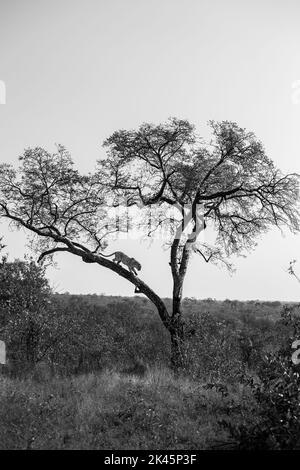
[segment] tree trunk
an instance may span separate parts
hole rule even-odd
[[[185,364],[185,357],[184,332],[181,307],[183,278],[176,277],[173,289],[173,301],[172,318],[170,330],[171,342],[171,365],[173,370],[178,370],[184,368]]]
[[[185,340],[184,323],[182,317],[182,303],[183,285],[190,257],[191,249],[191,243],[189,239],[186,242],[183,249],[180,261],[178,263],[178,255],[179,239],[175,239],[171,248],[171,256],[170,265],[172,270],[173,282],[173,299],[171,327],[169,330],[171,337],[171,365],[174,370],[182,369],[187,366],[186,355]]]
[[[178,371],[186,366],[185,349],[183,329],[180,329],[176,331],[172,331],[170,334],[171,338],[171,366],[174,371]]]

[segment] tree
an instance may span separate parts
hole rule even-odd
[[[99,160],[95,174],[81,175],[75,170],[70,156],[64,147],[59,146],[53,155],[41,148],[27,149],[20,158],[21,164],[18,170],[7,164],[0,164],[0,208],[2,216],[11,220],[14,225],[25,228],[33,234],[33,247],[41,252],[39,261],[58,252],[68,252],[80,257],[85,262],[98,264],[113,271],[133,284],[137,291],[147,296],[155,306],[164,325],[170,333],[172,365],[177,367],[183,364],[185,331],[182,310],[183,286],[191,255],[198,254],[207,262],[222,262],[229,266],[228,259],[231,254],[239,254],[254,247],[256,238],[273,226],[280,228],[286,227],[293,232],[299,231],[298,190],[298,176],[294,174],[283,175],[266,155],[262,145],[253,134],[231,122],[210,122],[211,139],[208,143],[198,136],[194,127],[187,121],[173,118],[161,125],[143,124],[136,130],[121,130],[114,133],[104,143],[107,157]],[[120,230],[119,226],[112,228],[112,217],[108,209],[120,205],[143,207],[161,215],[156,225],[147,231],[150,238],[163,224],[167,225],[171,272],[173,280],[173,295],[172,308],[168,310],[162,299],[139,277],[102,255],[108,244],[112,232]],[[217,235],[211,246],[199,238],[201,230],[208,227]],[[167,211],[176,207],[176,217]]]
[[[45,267],[37,265],[33,260],[26,261],[16,260],[9,262],[4,255],[0,263],[0,328],[1,338],[7,343],[10,366],[10,370],[15,372],[21,367],[22,371],[31,370],[39,361],[48,361],[51,365],[64,363],[65,356],[70,353],[71,345],[76,345],[76,349],[85,352],[85,342],[91,350],[94,340],[86,341],[79,341],[87,334],[84,325],[86,319],[82,316],[83,304],[76,299],[76,305],[64,305],[57,296],[54,296],[45,273]],[[99,337],[99,330],[93,331],[95,337]]]
[[[50,297],[51,291],[47,280],[45,277],[44,268],[31,261],[24,261],[16,260],[9,263],[4,255],[0,264],[0,323],[1,333],[8,345],[10,358],[15,361],[32,366],[43,356],[44,350],[49,348],[48,340],[55,334],[54,331],[49,332],[49,323],[54,323],[50,321],[55,315],[51,304]]]

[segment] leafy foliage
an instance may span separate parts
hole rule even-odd
[[[251,388],[257,402],[259,419],[252,427],[247,424],[237,425],[229,421],[223,421],[223,425],[229,429],[233,437],[237,440],[239,448],[246,449],[268,449],[291,450],[300,449],[299,433],[300,429],[300,370],[298,365],[292,363],[292,343],[295,338],[299,339],[300,333],[300,321],[298,316],[293,315],[290,307],[284,309],[280,323],[281,327],[288,327],[289,339],[278,351],[266,355],[257,370],[257,380],[248,377],[247,381]]]
[[[19,261],[10,262],[4,256],[0,265],[0,326],[3,340],[7,341],[9,369],[17,373],[26,372],[27,367],[31,368],[37,363],[50,355],[54,347],[67,332],[67,318],[58,307],[52,295],[48,280],[45,276],[45,269],[32,261]]]

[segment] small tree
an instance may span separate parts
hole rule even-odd
[[[28,149],[20,159],[21,165],[17,171],[7,164],[0,164],[0,205],[2,216],[9,219],[18,227],[24,227],[34,235],[35,248],[41,252],[40,260],[57,252],[68,252],[80,257],[86,262],[99,264],[125,278],[154,303],[164,325],[170,333],[173,367],[183,366],[185,333],[181,307],[184,281],[192,253],[198,254],[207,262],[223,262],[228,265],[228,257],[254,247],[256,238],[273,226],[286,227],[293,231],[299,230],[298,217],[298,177],[294,174],[283,175],[266,155],[262,145],[253,134],[231,122],[209,122],[212,134],[211,141],[206,142],[197,135],[193,126],[187,121],[173,118],[161,125],[143,124],[136,130],[122,130],[116,132],[103,143],[108,155],[99,161],[96,173],[83,176],[74,168],[69,153],[60,145],[54,155],[41,148]],[[171,274],[173,279],[173,297],[172,310],[168,310],[164,302],[149,286],[133,273],[101,255],[110,240],[111,228],[108,208],[121,203],[131,206],[141,206],[167,214],[168,208],[175,206],[180,216],[176,218],[166,216],[159,219],[157,226],[148,231],[150,238],[164,221],[168,223]],[[200,240],[199,233],[209,225],[216,234],[216,241],[211,246]],[[199,213],[199,206],[203,209],[203,214]]]
[[[40,344],[44,334],[49,313],[50,293],[48,282],[44,275],[44,269],[33,262],[18,261],[8,262],[4,256],[0,265],[0,297],[1,327],[2,335],[9,346],[10,353],[10,357],[32,365],[37,362],[40,351]]]
[[[71,327],[74,331],[77,326],[77,318],[71,324],[61,305],[53,298],[49,283],[45,275],[45,267],[37,265],[34,261],[23,261],[17,260],[9,262],[4,255],[0,264],[0,326],[1,338],[7,343],[9,359],[14,371],[19,364],[26,371],[25,365],[31,368],[41,360],[47,359],[60,348],[61,343],[68,337]]]

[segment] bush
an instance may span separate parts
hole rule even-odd
[[[292,342],[300,337],[300,322],[299,317],[293,315],[290,308],[284,308],[280,324],[288,329],[290,335],[286,345],[275,352],[266,355],[257,372],[258,382],[250,378],[246,379],[252,390],[258,406],[258,421],[252,426],[245,424],[236,426],[229,421],[224,421],[223,425],[229,429],[233,438],[237,440],[241,449],[266,449],[291,450],[300,449],[300,367],[292,363]]]

